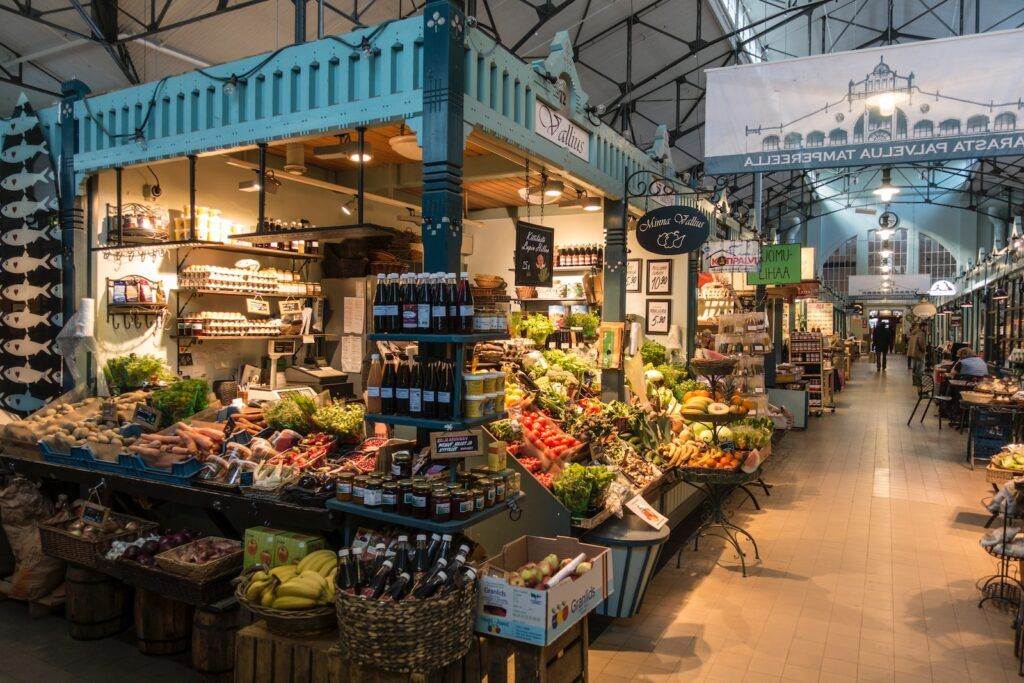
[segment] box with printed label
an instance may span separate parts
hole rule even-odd
[[[325,540],[322,536],[295,532],[278,533],[275,539],[274,566],[296,563],[310,553],[325,548]]]
[[[504,546],[502,553],[488,560],[481,571],[480,597],[476,620],[476,631],[483,633],[537,645],[546,645],[551,643],[611,594],[612,571],[610,550],[603,546],[582,543],[576,539],[567,537],[552,538],[524,536]],[[552,567],[542,567],[543,561],[553,555],[557,558],[553,571],[546,573],[552,577],[566,560],[571,560],[581,554],[585,555],[590,568],[584,572],[572,575],[550,588],[542,588],[538,578]]]
[[[263,564],[269,567],[275,566],[273,561],[276,539],[277,535],[283,533],[282,530],[266,527],[253,527],[246,529],[244,537],[244,548],[243,565],[244,569],[257,564]]]

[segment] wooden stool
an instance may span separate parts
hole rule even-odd
[[[157,655],[166,655],[186,652],[190,645],[193,616],[193,607],[184,603],[169,599],[147,590],[137,588],[135,594],[135,606],[134,621],[137,648],[144,654]]]
[[[77,640],[94,640],[114,635],[125,629],[127,623],[126,616],[127,590],[124,584],[104,574],[76,564],[68,564],[66,572],[66,616],[69,623],[69,636]]]

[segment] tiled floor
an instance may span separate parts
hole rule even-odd
[[[776,461],[768,479],[776,485],[760,513],[745,504],[734,518],[757,538],[763,560],[743,579],[733,553],[716,540],[704,540],[699,554],[687,546],[680,571],[671,561],[654,579],[640,616],[606,630],[591,649],[591,679],[604,683],[635,681],[923,681],[978,682],[1017,681],[1017,664],[1012,651],[1011,615],[992,609],[978,609],[978,579],[993,573],[995,562],[977,545],[985,518],[979,501],[991,493],[981,470],[971,471],[963,464],[965,437],[946,427],[940,432],[931,413],[924,424],[905,425],[915,397],[901,356],[884,375],[865,363],[856,366],[852,383],[839,396],[836,414],[813,419],[806,431],[788,435],[784,454]]]

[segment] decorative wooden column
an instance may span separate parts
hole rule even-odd
[[[627,250],[626,226],[628,206],[625,199],[615,200],[604,198],[605,255],[604,270],[604,298],[602,308],[602,319],[607,322],[624,322],[626,311],[626,268]],[[615,400],[625,400],[623,369],[603,369],[601,379],[602,399],[606,401]]]
[[[465,21],[460,0],[431,0],[424,9],[424,73],[422,147],[423,151],[423,192],[422,205],[423,219],[424,267],[427,272],[459,272],[462,235],[462,177],[464,142],[463,102],[464,90],[464,51],[463,42]]]

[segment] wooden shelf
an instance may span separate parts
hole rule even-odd
[[[221,251],[231,253],[265,256],[277,258],[312,260],[321,260],[325,257],[320,254],[302,254],[271,248],[240,244],[192,240],[173,241],[147,244],[132,244],[91,247],[89,251],[98,252],[109,252],[144,251],[157,252],[174,250],[182,248]]]
[[[389,333],[368,333],[367,338],[371,341],[414,341],[426,343],[448,343],[465,344],[500,340],[509,338],[509,333],[496,331],[465,334]]]
[[[435,431],[450,431],[463,430],[507,418],[507,413],[501,413],[478,418],[426,419],[405,415],[391,415],[368,413],[364,417],[365,421],[385,424],[410,426]]]
[[[255,292],[246,292],[226,290],[183,288],[178,288],[171,291],[189,294],[200,295],[237,296],[251,298],[281,298],[285,299],[292,298],[298,299],[309,298],[321,299],[324,295],[300,294],[271,293]]]
[[[229,336],[225,335],[187,336],[170,335],[171,339],[205,341],[225,341],[248,340],[264,340],[281,339],[285,340],[302,339],[304,335],[243,335]],[[338,339],[337,335],[331,335],[320,333],[316,333],[308,336],[327,339],[328,341]]]
[[[583,298],[537,298],[525,299],[513,298],[510,300],[521,304],[533,302],[542,303],[587,303],[587,299]]]
[[[339,501],[335,499],[329,499],[326,503],[326,508],[343,512],[352,516],[378,520],[403,527],[443,534],[448,533],[456,533],[473,526],[487,519],[518,506],[525,494],[520,492],[501,503],[496,503],[490,507],[475,513],[466,519],[458,520],[453,519],[446,522],[438,522],[385,511],[378,507],[367,507],[356,503]]]
[[[233,235],[233,239],[242,240],[254,244],[261,244],[297,240],[314,240],[322,242],[373,237],[390,237],[398,235],[399,231],[393,228],[370,223],[363,223],[344,226],[317,227],[268,233],[259,232],[247,233]]]

